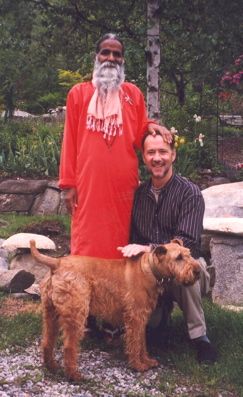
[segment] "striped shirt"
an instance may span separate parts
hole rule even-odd
[[[132,216],[130,243],[146,244],[144,245],[167,243],[174,238],[178,238],[182,240],[184,245],[190,249],[192,255],[197,259],[200,255],[200,238],[202,231],[203,218],[205,206],[203,197],[198,187],[187,179],[178,175],[174,174],[166,185],[161,189],[157,203],[154,195],[151,190],[151,180],[147,181],[139,186],[135,195]]]

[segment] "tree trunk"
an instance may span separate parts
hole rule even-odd
[[[147,47],[146,51],[147,61],[147,101],[148,113],[149,117],[154,119],[160,122],[160,106],[159,83],[159,78],[160,56],[160,0],[147,0]]]

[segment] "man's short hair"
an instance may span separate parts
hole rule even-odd
[[[147,131],[144,133],[141,143],[142,151],[144,151],[144,144],[147,137],[151,135],[152,136],[158,135],[162,137],[163,138],[162,134],[158,131],[156,129],[154,133]],[[168,145],[170,145],[171,149],[175,149],[175,136],[176,135],[172,134],[172,142]]]
[[[100,50],[100,46],[103,41],[110,39],[118,41],[121,44],[122,48],[122,56],[124,56],[125,50],[124,44],[120,37],[113,33],[106,33],[97,41],[96,46],[96,54],[98,54]]]

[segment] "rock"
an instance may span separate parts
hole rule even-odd
[[[226,177],[213,177],[208,183],[208,185],[209,187],[217,185],[227,184],[230,183],[230,179]]]
[[[226,310],[237,312],[242,312],[243,310],[243,306],[226,305],[221,305],[222,308]]]
[[[224,218],[220,217],[215,218],[211,217],[204,217],[203,223],[203,227],[205,232],[218,232],[223,233],[229,235],[234,235],[243,236],[243,218],[232,217],[228,217]]]
[[[0,181],[0,212],[14,212],[34,215],[35,214],[68,214],[63,204],[62,193],[61,189],[59,189],[57,180],[31,180],[19,178],[17,179]],[[0,226],[1,224],[1,218],[0,220]]]
[[[29,233],[20,233],[13,235],[4,241],[2,245],[2,248],[8,249],[10,251],[14,250],[18,248],[28,248],[30,247],[29,243],[31,239],[36,241],[36,247],[40,249],[55,250],[56,248],[55,244],[52,240],[45,236],[37,234]]]
[[[0,289],[4,291],[5,292],[15,293],[16,292],[22,292],[27,288],[31,286],[35,280],[35,279],[34,275],[22,269],[17,269],[15,270],[10,270],[0,273]]]
[[[243,218],[243,181],[238,182],[212,186],[202,191],[203,196],[205,201],[205,218],[210,217],[221,217],[219,218],[228,217],[236,217]]]
[[[64,197],[64,191],[62,191],[60,195],[60,202],[59,209],[58,213],[61,215],[65,215],[69,213],[68,212],[65,202]]]
[[[37,194],[43,192],[48,184],[48,180],[30,180],[19,179],[15,180],[6,180],[1,182],[0,185],[0,193],[3,194],[21,194],[25,195],[32,194]]]
[[[8,259],[8,255],[9,255],[8,251],[3,248],[2,249],[2,244],[3,244],[5,240],[1,239],[0,240],[0,271],[4,270],[8,270],[8,266],[9,264]]]
[[[212,298],[214,302],[225,305],[243,306],[243,265],[242,267],[243,259],[243,242],[242,238],[233,237],[222,237],[218,236],[212,238],[210,242],[211,260],[212,265],[215,267],[216,274],[216,278],[212,294]]]
[[[49,270],[49,267],[36,261],[32,256],[30,253],[24,254],[26,253],[22,254],[18,254],[14,256],[10,263],[10,269],[15,270],[20,269],[24,269],[34,275],[36,282],[39,283],[44,277]]]
[[[60,193],[54,189],[52,188],[46,188],[45,193],[37,198],[36,199],[31,210],[31,214],[57,214],[59,209],[60,201]]]
[[[40,296],[40,287],[38,283],[33,283],[29,288],[25,289],[25,292],[30,295],[34,298],[39,298]]]
[[[30,209],[32,206],[34,199],[34,195],[14,194],[1,194],[0,197],[0,212],[17,212],[28,213]]]
[[[4,270],[8,270],[8,261],[4,258],[0,257],[0,272]]]

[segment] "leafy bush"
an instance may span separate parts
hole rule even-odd
[[[57,176],[58,172],[59,159],[60,155],[60,145],[61,135],[63,127],[61,123],[47,123],[37,120],[33,120],[29,121],[10,121],[6,123],[0,122],[0,140],[1,144],[0,151],[0,173],[7,175],[36,176],[44,175],[49,176]]]

